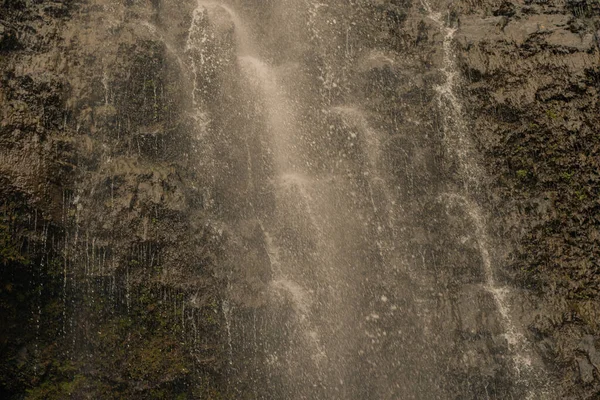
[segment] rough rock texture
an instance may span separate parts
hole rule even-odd
[[[493,224],[500,228],[497,235],[506,245],[504,275],[511,286],[523,289],[523,297],[534,297],[522,311],[522,322],[527,334],[554,377],[558,398],[597,398],[600,392],[600,374],[593,367],[600,330],[599,319],[600,306],[599,295],[599,193],[600,55],[598,31],[600,27],[600,2],[585,1],[548,1],[461,3],[454,5],[460,21],[456,47],[462,73],[461,94],[472,123],[471,130],[480,150],[490,180],[488,197],[495,216]]]
[[[222,281],[214,271],[225,238],[212,223],[207,204],[207,174],[201,163],[203,128],[190,108],[191,95],[180,58],[172,49],[184,48],[191,7],[169,7],[163,12],[163,2],[126,1],[122,4],[106,1],[27,2],[10,0],[0,2],[0,182],[1,309],[3,322],[0,334],[0,397],[8,399],[121,398],[219,398],[222,387],[223,343],[220,303]],[[173,37],[165,38],[160,29],[166,23]]]
[[[341,254],[335,267],[346,271],[341,278],[355,290],[341,298],[340,312],[350,310],[346,325],[322,338],[328,359],[322,371],[310,359],[311,346],[303,346],[304,358],[289,350],[290,359],[306,361],[298,367],[280,356],[291,346],[285,343],[302,342],[303,325],[295,320],[293,295],[289,295],[288,304],[268,305],[269,276],[258,278],[256,265],[265,264],[267,241],[251,229],[246,229],[245,255],[252,260],[248,275],[233,273],[237,295],[233,329],[234,363],[239,366],[237,398],[255,398],[257,392],[268,398],[409,398],[430,399],[523,398],[538,386],[518,374],[517,353],[507,345],[506,330],[486,278],[487,236],[477,203],[486,203],[479,193],[471,198],[460,191],[471,178],[465,175],[456,134],[470,135],[446,97],[441,100],[438,88],[446,82],[445,25],[437,23],[421,2],[352,1],[331,1],[282,7],[272,3],[259,9],[249,2],[237,1],[237,11],[248,25],[264,29],[264,50],[302,113],[299,118],[312,142],[306,163],[326,177],[352,188],[336,206],[344,210],[351,204],[348,226],[336,225],[344,238],[341,252],[360,259],[355,265]],[[369,244],[363,245],[351,228],[355,220],[363,221]],[[335,326],[335,316],[322,304],[317,306],[328,326]],[[310,240],[295,232],[291,221],[290,236],[310,249]],[[274,28],[285,20],[290,30]],[[248,226],[256,213],[247,210]],[[314,180],[307,183],[306,191],[318,184]],[[433,4],[444,15],[445,5]],[[289,210],[281,210],[277,217],[284,218]],[[457,16],[452,14],[449,22],[456,24]],[[285,71],[294,76],[285,80]],[[337,355],[343,362],[331,361]]]
[[[298,118],[314,125],[314,163],[324,171],[345,171],[357,188],[369,187],[378,225],[398,224],[388,237],[372,235],[385,245],[394,242],[394,258],[419,267],[415,271],[391,272],[380,262],[362,273],[378,284],[356,307],[378,315],[361,323],[354,353],[371,355],[380,365],[355,354],[347,385],[356,387],[355,398],[393,398],[412,393],[441,393],[456,399],[523,398],[528,382],[515,371],[497,308],[485,287],[481,246],[489,244],[494,271],[511,291],[511,315],[546,368],[551,393],[558,398],[596,399],[600,392],[599,222],[600,8],[598,1],[431,1],[431,10],[441,13],[442,27],[433,21],[425,2],[373,0],[303,2],[231,2],[256,30],[268,61],[289,73],[287,87],[301,99],[314,100]],[[271,388],[262,387],[271,359],[248,328],[264,310],[270,273],[267,237],[257,224],[251,206],[268,187],[250,188],[245,152],[262,152],[233,134],[244,121],[261,119],[235,76],[240,76],[234,55],[233,25],[226,13],[203,18],[198,31],[188,32],[196,2],[124,0],[55,1],[0,0],[0,312],[5,322],[0,327],[0,397],[9,399],[116,398],[248,398],[257,397],[286,398],[275,377]],[[447,80],[443,27],[457,27],[450,49],[459,72],[454,88],[466,122],[459,127],[435,90]],[[448,147],[448,139],[458,127],[476,144],[476,163],[485,168],[476,186],[461,172],[460,157]],[[239,350],[228,344],[230,301],[238,307]],[[369,151],[364,134],[381,134],[381,153],[364,162],[361,151]],[[367,163],[375,163],[392,190],[361,173]],[[390,384],[390,375],[408,377],[402,388]],[[403,214],[390,222],[384,214],[401,206]],[[469,198],[447,196],[467,186]],[[489,232],[483,232],[477,221],[486,217]],[[396,301],[403,312],[392,312],[389,301]],[[276,29],[285,19],[289,30]],[[411,297],[414,287],[427,288]],[[231,354],[252,356],[230,360]],[[276,331],[271,339],[285,341]]]

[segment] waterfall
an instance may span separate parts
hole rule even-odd
[[[272,152],[276,160],[275,162],[278,170],[282,173],[288,171],[292,171],[298,166],[299,162],[296,158],[298,151],[297,145],[294,142],[295,128],[294,113],[292,108],[282,89],[278,84],[276,78],[276,72],[267,64],[254,56],[248,55],[244,56],[240,55],[239,60],[242,69],[249,82],[255,87],[259,96],[257,97],[266,103],[266,112],[268,116],[268,126],[271,131],[272,145]]]
[[[234,28],[237,62],[241,77],[240,85],[248,91],[251,106],[262,111],[266,129],[258,138],[246,137],[242,140],[246,147],[248,179],[244,192],[255,190],[250,181],[259,177],[262,164],[250,150],[250,141],[260,141],[274,168],[267,180],[276,200],[275,215],[265,217],[260,203],[251,205],[260,228],[272,278],[268,284],[270,304],[266,312],[287,320],[284,326],[271,325],[268,332],[260,332],[267,338],[254,338],[252,351],[242,350],[247,346],[233,337],[246,335],[235,330],[245,318],[240,310],[245,306],[235,307],[228,300],[223,306],[232,353],[240,356],[240,351],[252,358],[256,358],[261,346],[272,349],[267,356],[270,360],[269,376],[280,376],[290,391],[294,386],[299,393],[311,393],[311,397],[332,389],[324,389],[328,366],[334,356],[329,347],[322,340],[323,333],[331,331],[329,316],[316,316],[314,310],[323,308],[333,298],[336,284],[320,278],[313,280],[316,275],[331,274],[334,267],[331,239],[327,237],[329,230],[322,210],[329,202],[329,191],[317,177],[311,176],[303,161],[298,125],[293,104],[288,98],[286,88],[279,82],[277,69],[261,58],[251,32],[236,12],[228,5],[200,1],[194,15],[196,27],[205,14],[226,12]],[[256,311],[251,312],[253,336],[257,334]],[[280,343],[278,328],[290,339],[290,343]],[[297,240],[314,249],[311,254],[302,254],[306,251]],[[187,46],[195,46],[194,41]]]
[[[367,0],[281,0],[19,1],[1,1],[0,36],[0,263],[1,334],[0,399],[111,398],[349,400],[377,399],[436,400],[595,398],[600,382],[597,270],[597,198],[597,141],[598,28],[589,1],[560,4],[494,1],[463,2]]]
[[[228,292],[221,308],[226,328],[231,390],[237,397],[302,399],[315,398],[418,398],[436,398],[460,391],[461,382],[446,388],[453,375],[438,377],[444,369],[456,368],[448,347],[461,343],[458,334],[442,335],[440,331],[455,329],[463,317],[445,309],[457,297],[479,295],[465,285],[444,296],[448,283],[440,282],[434,242],[455,240],[452,230],[436,232],[437,238],[422,232],[425,199],[407,199],[406,193],[420,193],[415,148],[399,147],[404,171],[391,170],[386,164],[390,152],[384,144],[391,140],[407,139],[377,118],[377,110],[366,111],[358,100],[333,104],[330,90],[323,100],[321,88],[296,88],[288,77],[296,72],[303,83],[307,69],[290,70],[290,65],[265,56],[269,52],[244,9],[213,1],[199,1],[193,15],[187,45],[194,82],[192,89],[193,106],[201,110],[208,102],[198,84],[207,70],[240,91],[237,99],[230,93],[221,93],[232,109],[213,108],[220,141],[213,146],[224,146],[222,153],[234,152],[240,156],[225,167],[241,172],[229,184],[226,201],[246,205],[246,209],[228,218],[233,240]],[[484,212],[471,196],[471,191],[479,187],[483,174],[475,159],[461,104],[454,90],[459,77],[451,46],[456,29],[447,27],[425,1],[422,6],[444,35],[442,46],[444,83],[434,87],[445,128],[443,143],[447,157],[460,167],[456,178],[463,187],[434,196],[432,201],[464,210],[463,226],[471,226],[481,264],[467,265],[484,280],[480,287],[495,304],[495,317],[500,321],[517,376],[531,365],[523,336],[512,319],[506,292],[497,282]],[[207,64],[205,46],[216,38],[203,29],[208,25],[229,38],[221,43],[223,54],[233,54],[228,67],[219,59],[212,70]],[[386,65],[396,65],[388,55],[378,52],[377,57],[367,56],[368,63],[384,59]],[[325,165],[335,165],[326,173],[310,166],[315,159]],[[319,115],[312,107],[320,102],[327,105]],[[344,29],[345,48],[350,48],[349,30]],[[422,196],[430,196],[439,189],[432,185]],[[408,179],[395,181],[392,175],[403,173]],[[415,146],[427,146],[428,142],[416,142]],[[324,147],[314,150],[316,140]],[[447,263],[462,262],[448,257]]]
[[[440,200],[464,209],[471,220],[475,229],[474,233],[483,264],[484,282],[484,288],[492,297],[502,321],[509,350],[517,377],[524,380],[527,385],[527,379],[532,379],[535,373],[532,363],[532,350],[526,338],[514,322],[511,314],[509,298],[510,293],[508,288],[501,286],[496,279],[494,261],[490,252],[490,239],[488,235],[488,229],[483,210],[472,197],[471,192],[478,190],[484,177],[482,169],[477,162],[476,151],[473,144],[469,138],[462,104],[455,92],[458,84],[458,69],[454,52],[453,39],[458,29],[445,23],[441,13],[433,11],[427,0],[420,0],[429,18],[438,26],[443,35],[443,66],[442,71],[446,78],[443,84],[436,86],[440,107],[446,124],[445,135],[448,151],[452,152],[457,158],[460,170],[460,178],[463,182],[462,192],[456,193],[449,193],[442,195]],[[527,399],[543,398],[549,394],[545,391],[541,392],[539,387],[534,391],[528,390]]]

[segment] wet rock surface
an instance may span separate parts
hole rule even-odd
[[[222,316],[219,307],[223,282],[213,271],[220,258],[222,232],[212,224],[198,160],[200,130],[188,109],[189,98],[183,92],[186,73],[162,36],[162,24],[181,23],[190,17],[189,8],[161,13],[156,6],[137,1],[122,6],[111,2],[8,2],[0,4],[0,71],[0,165],[2,205],[2,323],[0,397],[13,399],[114,398],[217,398],[222,387]],[[187,31],[170,30],[173,47],[181,47]]]
[[[473,122],[472,131],[478,143],[490,182],[490,202],[496,210],[494,223],[499,229],[499,236],[506,245],[503,272],[507,281],[534,297],[535,309],[524,310],[523,321],[529,338],[540,350],[550,371],[554,370],[562,398],[592,398],[598,394],[597,381],[588,360],[580,358],[580,341],[597,331],[598,295],[596,291],[598,237],[596,216],[598,184],[596,180],[598,152],[598,83],[597,79],[599,50],[595,33],[598,28],[598,4],[593,2],[505,3],[476,10],[463,6],[457,43],[463,78],[462,94]]]
[[[0,215],[1,311],[7,322],[0,329],[0,398],[114,398],[316,398],[367,399],[596,398],[600,389],[598,269],[598,179],[600,60],[598,1],[459,2],[379,1],[263,2],[234,0],[221,7],[215,2],[130,1],[119,3],[101,0],[50,2],[0,1]],[[239,40],[244,28],[255,48]]]

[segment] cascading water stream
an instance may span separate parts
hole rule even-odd
[[[272,148],[271,150],[277,170],[282,174],[289,174],[298,171],[299,160],[294,156],[298,154],[298,146],[294,142],[295,128],[294,113],[292,108],[276,80],[276,72],[266,63],[251,55],[239,55],[239,61],[242,69],[249,82],[254,86],[264,101],[268,120],[268,126],[271,131]]]
[[[448,158],[459,167],[456,179],[463,188],[439,195],[448,185],[417,170],[418,166],[427,166],[427,147],[437,139],[408,137],[403,130],[380,121],[379,110],[354,105],[331,106],[329,100],[310,96],[330,96],[312,87],[299,89],[287,81],[293,61],[279,65],[260,56],[266,51],[242,16],[229,5],[213,1],[199,1],[194,11],[186,48],[193,77],[192,102],[202,123],[208,102],[203,93],[236,89],[239,97],[221,92],[231,110],[212,109],[217,116],[214,146],[223,146],[221,154],[235,153],[237,158],[222,167],[238,172],[224,186],[231,203],[243,204],[228,219],[232,232],[239,232],[239,254],[232,256],[233,272],[228,275],[228,295],[221,308],[225,322],[232,390],[239,398],[259,398],[266,392],[268,398],[312,399],[321,398],[358,399],[367,397],[406,398],[436,398],[463,390],[450,373],[439,379],[442,368],[453,369],[453,352],[471,351],[486,340],[472,346],[453,333],[444,338],[438,331],[449,329],[505,336],[515,372],[530,366],[523,338],[511,318],[508,296],[495,279],[491,249],[483,212],[469,194],[480,185],[482,173],[474,158],[459,100],[454,91],[458,74],[451,48],[455,29],[445,27],[441,15],[433,13],[426,2],[422,5],[444,34],[442,72],[447,80],[436,88],[446,130],[442,143]],[[457,227],[473,227],[478,260],[440,248],[440,243],[453,243],[456,234],[435,223],[443,214],[426,215],[428,201],[465,211]],[[455,307],[456,298],[478,298],[498,316],[500,329],[489,323],[462,323],[467,317],[437,309]],[[456,265],[470,272],[448,283],[442,280],[453,272],[440,271],[439,256],[449,269]],[[224,40],[215,40],[228,61],[216,59],[208,43],[215,38],[210,28],[222,33]],[[315,124],[305,115],[315,115],[311,104],[322,100],[325,105]],[[506,362],[493,344],[485,344],[496,359],[485,363]],[[461,279],[482,281],[477,289],[456,285]],[[205,85],[213,78],[232,86]],[[426,177],[425,188],[419,188],[418,176]],[[390,57],[376,53],[389,64],[395,64]],[[323,148],[314,149],[315,134]],[[458,344],[468,349],[446,350]],[[391,159],[396,163],[391,169],[386,163]],[[254,265],[245,272],[245,263]]]
[[[396,204],[391,195],[384,180],[380,177],[379,168],[381,149],[381,144],[377,133],[371,128],[364,114],[359,108],[351,106],[338,106],[332,108],[332,112],[341,116],[342,120],[352,128],[357,129],[363,146],[366,160],[364,161],[366,165],[365,178],[368,191],[368,196],[376,223],[375,232],[376,238],[375,243],[382,261],[385,263],[387,259],[386,253],[393,247],[393,243],[386,243],[386,237],[384,229],[389,230],[393,235],[395,228],[394,207]],[[378,202],[375,195],[379,193],[382,198]],[[356,134],[351,132],[351,136]]]
[[[236,48],[238,56],[242,56],[256,54],[256,48],[253,43],[251,33],[246,27],[242,20],[234,10],[226,4],[214,1],[210,1],[198,0],[197,7],[194,12],[195,15],[202,13],[208,9],[217,8],[226,12],[231,20],[235,28]]]
[[[158,38],[164,44],[166,49],[176,60],[179,67],[182,72],[185,72],[187,69],[184,62],[177,51],[176,51],[172,45],[159,31],[156,26],[146,21],[142,21],[140,24],[149,30],[151,34]]]
[[[507,288],[501,287],[498,283],[495,275],[492,257],[489,250],[490,246],[485,218],[480,206],[470,198],[470,192],[478,188],[483,178],[483,173],[474,156],[475,152],[473,145],[468,137],[461,103],[455,93],[456,82],[458,73],[453,48],[453,39],[458,29],[445,24],[441,14],[432,10],[427,0],[420,0],[429,18],[436,24],[443,33],[443,66],[442,71],[446,78],[444,83],[436,87],[440,106],[444,113],[444,119],[446,123],[446,132],[444,138],[448,149],[457,157],[464,194],[450,193],[442,195],[440,199],[448,204],[457,206],[465,210],[475,229],[476,240],[483,264],[484,288],[492,297],[496,305],[497,311],[500,315],[514,368],[518,378],[526,381],[534,374],[532,363],[532,352],[527,340],[514,323],[511,314]],[[534,399],[545,394],[528,390],[527,398]]]
[[[323,391],[333,391],[331,381],[339,382],[341,378],[327,378],[328,375],[339,375],[340,366],[333,372],[326,367],[341,356],[336,354],[331,344],[325,345],[321,339],[324,334],[338,331],[344,324],[342,312],[333,313],[342,298],[343,279],[338,274],[336,246],[331,237],[336,235],[329,221],[331,217],[329,210],[335,191],[327,187],[328,181],[310,175],[303,158],[300,134],[294,108],[278,78],[279,71],[261,59],[251,33],[236,12],[229,6],[214,2],[200,1],[195,11],[189,38],[197,36],[198,25],[207,13],[226,13],[233,24],[238,66],[242,79],[240,85],[252,94],[249,96],[252,108],[262,110],[266,128],[255,137],[245,137],[242,141],[246,148],[248,181],[243,191],[249,194],[254,188],[252,182],[260,177],[261,162],[250,150],[250,143],[259,142],[271,161],[272,171],[268,179],[276,201],[274,215],[268,216],[259,201],[250,205],[262,233],[272,277],[268,285],[272,311],[267,311],[267,317],[272,318],[281,313],[289,313],[292,318],[281,327],[271,326],[266,334],[274,338],[261,338],[264,348],[270,348],[268,356],[271,364],[269,375],[275,374],[281,377],[290,392],[296,392],[298,398],[323,397]],[[235,331],[237,307],[228,302],[224,309],[230,344]],[[278,329],[291,335],[288,343],[278,344]],[[252,357],[257,357],[257,338],[254,331]],[[252,312],[252,330],[256,329],[256,312]],[[188,47],[196,46],[195,41],[189,40]],[[193,64],[193,72],[197,77],[198,69]],[[313,249],[309,252],[303,246],[308,246]]]

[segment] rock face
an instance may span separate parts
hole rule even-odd
[[[208,207],[208,177],[202,169],[203,128],[192,112],[187,70],[176,50],[184,48],[192,7],[174,7],[165,3],[125,2],[124,6],[102,1],[29,2],[13,0],[1,3],[0,48],[0,146],[2,278],[2,313],[0,398],[217,398],[222,387],[223,343],[220,306],[223,281],[214,273],[224,238],[219,228],[213,225]],[[163,25],[170,26],[168,38]]]
[[[586,358],[590,354],[579,345],[584,337],[591,350],[598,333],[598,217],[598,163],[599,83],[598,78],[600,57],[597,30],[600,23],[598,2],[551,2],[499,3],[480,6],[457,5],[460,23],[456,44],[462,74],[461,95],[464,99],[490,183],[489,198],[496,215],[493,224],[499,228],[498,235],[506,245],[504,279],[535,298],[522,311],[527,334],[559,381],[559,398],[593,398],[598,395],[598,377]]]
[[[466,1],[326,0],[315,2],[232,0],[227,2],[74,0],[58,2],[0,0],[0,311],[0,397],[9,399],[116,398],[140,399],[305,398],[375,399],[594,398],[600,394],[599,218],[600,8],[598,1]]]

